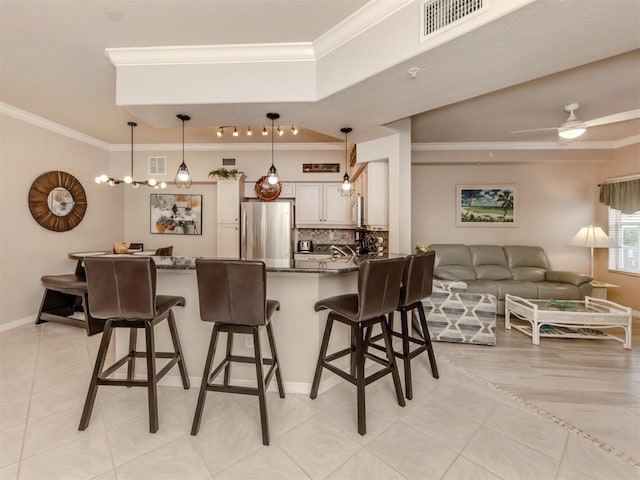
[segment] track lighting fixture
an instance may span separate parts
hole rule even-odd
[[[221,139],[224,135],[226,129],[232,129],[232,136],[237,137],[241,136],[241,132],[236,125],[222,125],[217,127],[216,136]],[[283,136],[285,133],[285,128],[288,132],[289,126],[285,126],[277,125],[275,131],[279,136]],[[299,133],[299,129],[294,125],[290,125],[290,131],[292,135],[296,135]],[[265,124],[261,130],[262,136],[267,136],[269,132]],[[251,136],[253,135],[253,131],[251,125],[247,126],[246,135]]]
[[[134,188],[137,188],[141,185],[145,185],[156,189],[161,188],[166,188],[166,183],[162,182],[158,183],[155,179],[152,178],[148,180],[140,181],[134,180],[133,173],[134,166],[133,143],[133,130],[138,124],[134,122],[129,122],[127,123],[131,128],[131,164],[130,175],[125,176],[122,180],[116,179],[103,174],[95,178],[96,183],[100,184],[105,183],[109,184],[110,186],[114,186],[118,184],[123,183],[130,185]]]
[[[174,180],[175,183],[178,188],[190,188],[192,184],[192,179],[187,166],[184,159],[184,149],[185,145],[184,132],[184,122],[190,120],[190,116],[182,114],[178,114],[176,117],[182,121],[182,162],[179,167]]]

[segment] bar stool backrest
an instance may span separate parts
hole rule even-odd
[[[108,257],[85,257],[85,265],[89,302],[92,316],[103,319],[153,319],[156,314],[155,304],[156,292],[156,265],[150,257],[127,256],[118,258]]]
[[[248,325],[253,326],[266,324],[266,268],[264,262],[260,261],[197,259],[196,264],[200,311],[200,316],[203,321],[225,324]]]
[[[399,306],[407,306],[419,301],[430,296],[432,292],[434,266],[435,260],[435,252],[431,251],[424,253],[409,255],[406,259],[403,275],[402,287]]]
[[[172,256],[173,252],[173,246],[168,246],[166,247],[161,247],[156,249],[155,254],[155,255],[162,256]]]
[[[366,260],[360,264],[358,279],[358,320],[376,318],[396,310],[398,304],[405,259],[400,257],[393,259],[382,259]]]

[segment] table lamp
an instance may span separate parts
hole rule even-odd
[[[589,247],[591,250],[591,277],[594,278],[594,248],[608,248],[619,247],[619,245],[614,241],[598,226],[589,225],[585,227],[581,227],[575,236],[567,242],[567,245],[585,247]]]

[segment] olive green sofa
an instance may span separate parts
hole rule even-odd
[[[504,314],[504,302],[506,293],[528,299],[551,299],[580,300],[591,293],[591,276],[573,272],[552,270],[544,249],[536,246],[509,246],[446,244],[434,244],[429,247],[436,252],[434,278],[441,280],[466,282],[468,293],[484,293],[494,295],[497,299],[497,314]]]

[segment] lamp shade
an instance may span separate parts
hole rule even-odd
[[[567,242],[567,245],[576,246],[596,248],[614,248],[620,246],[615,242],[598,226],[589,225],[581,228],[572,239]]]

